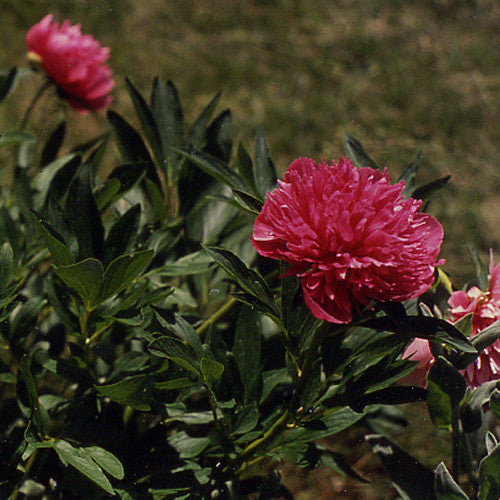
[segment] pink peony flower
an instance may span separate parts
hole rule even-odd
[[[406,385],[413,385],[425,388],[427,384],[427,375],[434,361],[434,358],[430,349],[429,343],[426,339],[416,338],[413,341],[405,350],[402,357],[414,361],[418,361],[418,365],[416,365],[414,370],[398,382]]]
[[[490,256],[490,279],[488,291],[484,292],[474,285],[467,291],[457,291],[452,294],[448,301],[450,308],[450,320],[456,322],[468,314],[472,314],[472,337],[500,318],[500,264],[494,266],[492,256]],[[500,338],[494,344],[482,351],[477,359],[462,372],[469,386],[473,388],[478,386],[485,382],[500,379]]]
[[[26,35],[26,42],[29,51],[28,55],[31,60],[41,64],[50,79],[58,88],[63,97],[68,101],[69,105],[80,113],[84,113],[88,110],[95,110],[108,107],[113,99],[109,94],[114,85],[109,67],[103,63],[109,58],[109,49],[100,45],[91,35],[82,35],[80,25],[71,25],[69,21],[64,21],[60,27],[57,22],[53,22],[53,16],[49,14],[31,28]]]
[[[288,275],[300,275],[305,303],[316,317],[335,323],[347,323],[352,320],[352,303],[370,307],[373,301],[403,301],[420,295],[432,284],[435,267],[443,261],[436,261],[443,237],[443,229],[438,221],[425,213],[418,212],[422,201],[402,198],[404,182],[390,186],[388,174],[369,168],[357,169],[349,159],[341,159],[337,165],[318,164],[311,159],[301,158],[291,163],[283,181],[278,181],[278,187],[268,195],[261,212],[256,219],[252,237],[253,245],[261,255],[286,261],[291,264]]]

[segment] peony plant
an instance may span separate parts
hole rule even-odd
[[[188,127],[175,84],[156,78],[148,101],[129,79],[124,80],[141,129],[111,108],[106,114],[111,132],[84,144],[66,145],[65,126],[57,126],[44,145],[27,129],[6,131],[0,142],[11,154],[11,181],[0,189],[0,302],[1,322],[0,379],[2,386],[0,465],[1,498],[293,498],[279,471],[281,463],[294,463],[309,470],[322,465],[346,476],[346,489],[367,481],[346,456],[342,431],[361,432],[397,489],[409,498],[496,498],[500,489],[498,440],[486,427],[499,415],[498,371],[491,368],[486,377],[467,367],[496,367],[498,266],[490,268],[489,292],[474,288],[452,294],[439,254],[444,228],[425,211],[430,195],[449,181],[449,176],[412,188],[418,163],[412,162],[394,185],[354,138],[345,136],[346,157],[331,165],[305,158],[295,159],[280,182],[262,129],[257,130],[253,155],[241,144],[233,145],[231,112],[215,113],[221,96],[215,96]],[[65,20],[60,27],[50,14],[28,31],[29,60],[41,67],[61,98],[78,112],[108,108],[113,85],[106,48]],[[423,465],[395,444],[390,429],[406,421],[397,406],[404,403],[424,404],[437,427],[450,433],[452,458],[434,469]],[[13,88],[16,78],[34,75],[13,69],[0,78],[0,100],[22,98]],[[452,309],[447,320],[438,309],[448,297]],[[116,143],[120,158],[105,154],[110,142]],[[410,356],[426,351],[419,366]],[[21,124],[28,125],[32,104]]]

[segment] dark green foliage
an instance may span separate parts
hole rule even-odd
[[[472,340],[461,331],[467,326],[416,313],[416,304],[373,304],[373,309],[358,308],[353,325],[328,325],[314,317],[304,303],[300,278],[286,275],[287,265],[256,256],[250,238],[254,220],[278,178],[263,129],[257,129],[253,159],[242,144],[233,152],[234,123],[230,111],[215,112],[221,95],[215,95],[188,127],[175,84],[155,79],[149,104],[130,80],[125,81],[140,126],[137,130],[117,112],[108,111],[108,120],[123,163],[105,166],[108,133],[61,155],[66,128],[61,122],[35,154],[35,138],[24,131],[1,135],[0,144],[16,151],[12,185],[2,188],[0,214],[0,381],[6,388],[1,409],[0,496],[7,498],[43,489],[63,498],[197,498],[292,497],[277,474],[258,467],[285,459],[309,470],[322,464],[361,483],[366,480],[339,450],[332,451],[317,441],[350,429],[401,428],[405,421],[393,410],[394,405],[425,400],[437,427],[461,429],[470,436],[480,428],[487,407],[498,414],[498,389],[492,384],[467,392],[460,370],[499,337],[496,323]],[[443,466],[433,474],[384,437],[369,438],[394,483],[415,498],[461,498],[460,489]],[[397,383],[416,366],[400,356],[413,337],[427,338],[440,356],[432,368],[427,389]],[[489,436],[487,457],[480,456],[481,499],[496,494],[497,442]],[[442,179],[413,189],[420,155],[403,171],[407,195],[426,197],[446,182]],[[345,145],[357,166],[376,166],[358,141],[347,135]],[[10,89],[14,73],[0,79],[0,101]]]

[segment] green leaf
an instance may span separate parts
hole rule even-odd
[[[443,462],[441,462],[436,469],[435,474],[435,491],[437,500],[468,500],[469,498],[462,490],[450,474]]]
[[[44,221],[40,215],[33,211],[32,210],[33,220],[39,232],[51,254],[54,263],[58,266],[71,265],[75,263],[75,258],[65,244],[63,239],[48,223]]]
[[[114,401],[130,406],[135,409],[141,411],[146,411],[150,410],[150,405],[148,401],[148,390],[152,385],[152,381],[150,375],[138,375],[126,378],[116,383],[104,385],[96,385],[95,388],[100,395],[109,398]]]
[[[262,333],[259,315],[255,310],[249,307],[242,307],[236,327],[235,336],[233,344],[233,353],[240,375],[244,390],[244,404],[247,404],[254,399],[256,385],[261,375],[260,370],[261,340]]]
[[[230,110],[226,109],[219,114],[212,122],[207,129],[207,144],[205,147],[205,151],[220,159],[227,164],[230,160],[232,149],[232,140],[234,133],[234,127],[232,117]]]
[[[211,383],[216,381],[220,379],[224,371],[224,365],[216,361],[209,358],[203,357],[200,361],[200,368],[203,379],[207,384],[211,385]]]
[[[253,430],[257,425],[259,418],[259,413],[255,402],[246,406],[238,413],[236,421],[234,425],[234,434],[245,434]]]
[[[53,447],[63,462],[63,463],[72,465],[76,469],[110,494],[114,494],[114,489],[100,467],[91,459],[82,454],[68,442],[62,440],[58,440],[54,443]]]
[[[397,182],[404,181],[404,188],[402,193],[405,198],[410,197],[415,187],[415,177],[422,158],[422,151],[419,151],[417,155],[414,160],[407,165],[399,178],[398,178]]]
[[[163,157],[166,163],[166,176],[169,183],[174,183],[178,175],[177,166],[177,153],[171,148],[178,148],[182,146],[182,140],[184,128],[184,121],[182,107],[176,87],[170,80],[165,83],[157,77],[153,83],[151,98],[151,106],[152,114],[158,127],[163,151]]]
[[[202,152],[190,153],[177,149],[176,151],[189,160],[197,167],[215,179],[230,186],[230,187],[245,191],[245,184],[238,174],[238,173],[229,168],[227,165],[217,158],[207,153]]]
[[[428,199],[431,195],[445,186],[451,178],[451,174],[426,184],[417,188],[412,192],[411,197],[415,199],[419,199],[424,200]]]
[[[40,404],[35,381],[30,368],[31,362],[31,356],[24,354],[21,359],[20,368],[21,375],[25,385],[29,400],[31,412],[30,418],[36,427],[40,436],[44,437],[49,434],[50,426],[51,422],[46,409]]]
[[[195,121],[190,129],[189,129],[186,140],[187,145],[191,146],[197,150],[202,149],[206,143],[206,136],[208,123],[210,118],[213,113],[222,93],[218,92],[212,99]]]
[[[43,149],[41,154],[40,165],[42,168],[50,163],[56,159],[57,155],[62,144],[65,136],[66,129],[66,125],[63,120],[50,135]]]
[[[489,402],[490,408],[495,415],[500,418],[500,391],[499,389],[495,389],[492,393]]]
[[[484,329],[472,338],[471,342],[474,347],[480,352],[490,346],[500,338],[500,320],[497,320],[492,324]]]
[[[6,132],[0,135],[0,147],[12,145],[17,145],[25,143],[32,144],[36,142],[36,137],[33,135],[26,132]]]
[[[469,340],[452,324],[444,320],[433,317],[423,316],[407,316],[403,318],[397,318],[385,316],[373,318],[363,323],[363,326],[376,329],[380,331],[385,330],[404,334],[410,337],[424,338],[428,340],[441,342],[446,345],[457,349],[461,352],[471,353],[477,355],[477,352]]]
[[[55,267],[54,271],[59,278],[68,286],[77,292],[82,299],[87,309],[92,309],[98,304],[96,300],[100,291],[100,287],[104,276],[104,269],[100,261],[93,259],[88,259],[71,265],[66,265]]]
[[[162,143],[158,127],[152,112],[149,106],[146,102],[143,97],[129,79],[125,78],[126,85],[137,115],[139,118],[143,132],[158,162],[162,164],[164,156],[163,157]]]
[[[120,180],[116,177],[111,177],[106,180],[104,184],[99,187],[94,193],[97,206],[100,212],[104,212],[118,197],[121,188],[121,184]]]
[[[7,74],[0,75],[0,102],[4,100],[8,95],[12,89],[14,84],[17,73],[17,68],[13,67]]]
[[[484,458],[481,461],[479,467],[479,492],[478,496],[479,500],[498,500],[500,497],[500,443]]]
[[[107,113],[109,122],[117,140],[118,148],[125,162],[130,164],[143,165],[146,172],[146,176],[159,186],[160,182],[152,159],[140,135],[126,120],[117,113],[109,109]]]
[[[197,332],[192,325],[188,322],[177,312],[175,315],[175,322],[173,325],[169,325],[169,329],[173,332],[182,340],[188,344],[193,350],[197,356],[201,357],[204,351],[201,343],[200,338]],[[158,313],[156,317],[159,317]]]
[[[104,229],[100,215],[93,195],[92,184],[92,169],[91,164],[87,163],[82,165],[78,173],[71,183],[66,200],[65,207],[65,211],[68,221],[71,226],[78,243],[78,248],[79,260],[90,258],[96,258],[101,259],[103,255],[104,233]]]
[[[104,262],[109,263],[126,252],[129,248],[137,236],[139,225],[139,221],[141,213],[141,209],[140,204],[136,204],[129,209],[114,222],[104,242]]]
[[[198,251],[193,253],[185,255],[177,260],[175,261],[167,261],[157,275],[168,277],[176,277],[200,274],[207,272],[214,266],[213,260],[203,251]]]
[[[127,287],[144,271],[151,261],[154,255],[154,250],[143,250],[130,255],[122,255],[111,262],[104,273],[96,298],[96,306],[105,300],[117,294]]]
[[[379,166],[376,163],[366,152],[359,141],[353,137],[347,134],[343,135],[343,144],[346,151],[347,155],[356,167],[360,168],[369,167],[374,169],[381,170]]]
[[[250,194],[244,192],[237,189],[233,189],[233,193],[239,198],[256,214],[260,213],[263,206],[263,202],[259,199]]]
[[[180,366],[186,369],[197,376],[200,376],[199,365],[191,351],[180,339],[164,336],[151,342],[149,346],[149,350],[152,354],[169,359]]]
[[[35,178],[35,184],[38,191],[37,198],[37,207],[46,208],[50,199],[61,201],[68,191],[69,187],[81,165],[81,156],[74,154],[67,154],[47,165]]]
[[[258,273],[251,269],[232,252],[225,249],[213,247],[204,247],[208,253],[238,284],[244,291],[255,299],[255,304],[265,310],[265,312],[270,313],[278,320],[279,314],[274,298],[273,293],[263,278]]]
[[[488,269],[483,262],[476,247],[472,244],[467,245],[467,246],[471,259],[473,263],[480,290],[487,290],[489,286]]]
[[[157,184],[156,184],[149,179],[145,179],[144,184],[144,189],[147,199],[151,205],[156,218],[159,222],[163,222],[167,217],[167,211],[165,205],[165,201],[161,191]]]
[[[434,486],[434,473],[428,469],[384,436],[373,434],[365,437],[372,448],[373,452],[377,455],[392,481],[404,491],[411,499],[420,500],[435,499]]]
[[[10,283],[11,282],[14,264],[14,256],[12,248],[9,242],[5,242],[0,248],[0,294],[2,294]]]
[[[271,190],[275,187],[277,179],[276,171],[272,162],[269,157],[269,151],[264,131],[260,126],[257,131],[255,142],[254,171],[254,176],[256,188],[262,199],[266,197],[267,192]]]
[[[100,447],[96,446],[90,446],[88,447],[80,448],[80,452],[85,452],[86,455],[91,457],[97,464],[109,474],[119,480],[124,479],[124,469],[121,463],[113,454],[106,450]]]
[[[180,457],[186,459],[195,457],[201,454],[210,444],[210,439],[206,437],[198,438],[189,436],[183,431],[173,433],[168,439],[169,444],[175,448],[179,453]]]
[[[428,379],[439,385],[442,391],[446,393],[450,400],[452,406],[457,407],[462,400],[465,394],[467,386],[465,379],[456,368],[443,357],[439,356],[429,371]]]
[[[249,154],[240,142],[238,148],[236,160],[236,168],[244,182],[246,184],[247,190],[255,195],[260,196],[260,194],[256,186],[254,176],[254,166],[251,158]]]
[[[182,377],[177,379],[173,379],[155,383],[154,388],[160,390],[176,390],[185,388],[193,386],[196,382],[186,377]]]

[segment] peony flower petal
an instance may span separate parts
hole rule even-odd
[[[58,87],[61,95],[65,97],[71,107],[77,111],[83,113],[90,109],[94,110],[106,108],[111,104],[112,98],[109,94],[114,86],[111,70],[104,63],[109,57],[109,49],[100,45],[91,35],[82,35],[80,24],[73,25],[67,20],[60,26],[53,21],[53,17],[50,13],[29,30],[26,36],[27,49],[39,58],[42,66],[50,80]]]
[[[390,185],[388,173],[365,167],[358,170],[348,158],[340,158],[338,164],[316,163],[313,159],[299,158],[291,163],[283,179],[275,190],[268,194],[263,207],[255,222],[252,238],[253,245],[261,255],[286,261],[291,264],[291,270],[308,269],[296,273],[301,276],[305,302],[316,317],[337,323],[347,323],[352,320],[352,304],[368,305],[373,301],[403,301],[420,295],[433,283],[435,267],[444,261],[437,260],[444,230],[439,222],[427,214],[418,212],[422,202],[418,200],[406,199],[402,196],[403,182]]]

